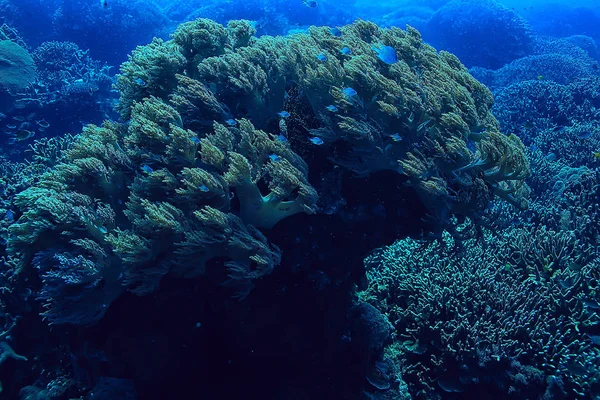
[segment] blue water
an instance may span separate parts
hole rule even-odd
[[[173,1],[123,0],[0,0],[0,399],[340,399],[599,399],[600,395],[600,9],[598,1],[429,0],[409,1],[323,0]]]

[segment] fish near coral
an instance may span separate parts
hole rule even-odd
[[[12,137],[8,140],[9,144],[14,144],[21,141],[24,141],[33,137],[35,134],[34,132],[27,129],[20,129],[12,135]]]
[[[387,64],[393,64],[399,61],[398,59],[396,51],[393,47],[389,46],[373,46],[373,50],[377,53],[377,57],[382,61]]]

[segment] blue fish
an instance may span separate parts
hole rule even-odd
[[[334,113],[338,111],[338,108],[334,105],[330,105],[326,107],[327,110]]]
[[[334,28],[330,28],[330,32],[333,36],[338,37],[340,37],[342,35],[342,31],[338,28],[336,27],[332,27]]]
[[[592,136],[592,132],[590,131],[585,131],[577,134],[577,137],[580,139],[587,139],[591,137]]]
[[[197,188],[201,191],[207,193],[205,192],[209,192],[209,188],[205,185],[201,185]]]
[[[581,300],[585,306],[591,309],[597,310],[600,309],[600,304],[594,300],[590,299],[583,298]]]
[[[340,50],[340,53],[344,55],[348,55],[352,54],[352,50],[350,48],[346,47],[345,47]]]
[[[153,173],[154,171],[151,167],[145,164],[141,168],[144,173],[149,174]]]
[[[147,85],[147,83],[141,78],[139,77],[135,79],[135,83],[138,85],[143,87]]]
[[[310,8],[314,8],[317,7],[318,4],[317,1],[313,0],[303,0],[303,4],[308,7]]]
[[[557,157],[555,153],[550,153],[546,155],[546,159],[551,162],[556,161]]]
[[[228,125],[228,126],[233,127],[237,125],[237,122],[233,119],[229,119],[224,122]]]
[[[377,57],[382,61],[387,64],[393,64],[397,62],[398,60],[396,51],[393,47],[389,46],[374,46],[373,49],[377,54]]]
[[[282,111],[278,113],[279,116],[283,118],[288,118],[290,117],[290,113],[286,111]]]
[[[357,94],[356,90],[350,87],[348,87],[342,90],[342,91],[345,95],[349,97],[353,97],[357,95]]]
[[[403,140],[401,136],[397,133],[395,133],[391,135],[392,140],[395,142],[399,142]]]
[[[13,222],[14,220],[14,212],[11,210],[7,210],[5,215],[5,219],[9,222]]]
[[[191,141],[196,144],[199,144],[200,143],[200,139],[197,137],[195,136],[191,138]]]
[[[276,154],[270,154],[269,157],[271,161],[276,162],[280,161],[281,159],[281,157]]]
[[[285,135],[281,134],[279,134],[276,139],[278,141],[284,143],[288,142],[288,140]]]
[[[317,57],[318,60],[323,62],[327,61],[327,56],[322,53],[320,53]]]
[[[588,335],[593,344],[600,346],[600,336],[596,335]]]
[[[311,137],[309,140],[314,144],[319,146],[324,144],[324,142],[321,138],[317,137]]]

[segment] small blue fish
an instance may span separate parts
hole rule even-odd
[[[342,35],[342,31],[338,28],[336,27],[332,27],[334,28],[330,28],[330,32],[333,36],[338,37],[340,37]]]
[[[585,366],[578,362],[570,362],[572,363],[567,363],[565,366],[568,372],[569,372],[574,375],[579,376],[583,376],[588,374],[588,370]]]
[[[145,164],[141,168],[144,173],[149,174],[153,173],[154,171],[151,167]]]
[[[303,4],[308,7],[310,8],[314,8],[317,7],[318,4],[317,1],[313,0],[303,0]]]
[[[287,143],[288,141],[287,137],[285,135],[281,134],[279,134],[276,139],[278,141],[283,143]]]
[[[350,87],[348,87],[342,90],[342,91],[345,95],[349,97],[353,97],[357,95],[357,94],[356,90]]]
[[[374,46],[373,49],[377,54],[377,57],[382,61],[387,64],[393,64],[397,62],[398,60],[396,51],[393,47],[389,46]]]
[[[229,119],[224,122],[228,125],[228,126],[233,127],[237,125],[237,122],[233,119]]]
[[[317,55],[317,59],[320,61],[324,62],[327,61],[327,58],[325,54],[321,53]]]
[[[592,136],[592,132],[590,131],[585,131],[577,134],[577,137],[580,139],[587,139],[591,137]]]
[[[309,140],[314,144],[319,146],[324,144],[324,142],[321,138],[317,137],[311,137]]]
[[[352,54],[352,50],[350,48],[346,47],[345,47],[340,50],[340,52],[341,54],[346,55],[350,55]]]
[[[102,234],[106,234],[108,233],[108,229],[106,227],[102,226],[98,228],[99,230]]]
[[[283,118],[288,118],[290,117],[290,113],[286,111],[282,111],[278,113],[279,116]]]
[[[594,300],[590,299],[583,298],[582,301],[585,306],[591,309],[597,310],[600,309],[600,304]]]
[[[209,188],[205,185],[201,185],[197,188],[201,191],[207,193],[205,192],[209,192]]]
[[[14,220],[14,212],[11,210],[7,210],[5,215],[5,219],[10,223],[12,223]]]
[[[147,84],[142,78],[138,77],[135,79],[135,83],[138,85],[143,87],[147,85]]]
[[[200,143],[200,139],[196,136],[195,136],[191,138],[191,141],[196,144],[199,144]]]
[[[8,139],[8,143],[10,144],[14,144],[21,141],[24,141],[31,138],[35,135],[35,132],[31,131],[27,129],[19,129],[18,131],[14,133],[9,133],[12,137]]]
[[[399,142],[403,140],[403,138],[397,133],[395,133],[391,135],[392,140],[395,142]]]
[[[546,159],[551,162],[556,161],[557,157],[555,153],[550,153],[546,155]]]
[[[39,120],[35,122],[39,127],[45,129],[49,127],[50,125],[47,121],[43,120]]]
[[[593,344],[600,346],[600,336],[596,335],[588,335]]]
[[[259,29],[263,28],[266,24],[266,20],[265,20],[262,18],[256,21],[252,21],[251,24],[254,28],[258,30]]]
[[[269,157],[271,161],[276,162],[280,161],[281,159],[281,157],[276,154],[270,154]]]
[[[338,112],[338,108],[334,105],[330,105],[326,107],[327,110],[334,113],[337,112]]]

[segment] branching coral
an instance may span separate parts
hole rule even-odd
[[[487,234],[480,244],[473,242],[460,253],[454,252],[449,234],[441,244],[422,244],[410,239],[403,240],[368,257],[366,263],[369,286],[361,295],[385,313],[395,326],[397,338],[386,353],[408,384],[412,393],[422,391],[428,398],[440,391],[478,391],[477,386],[484,385],[490,393],[499,390],[516,398],[538,398],[544,394],[575,393],[585,397],[597,383],[599,355],[589,335],[598,321],[598,316],[587,304],[597,304],[598,295],[592,275],[598,274],[597,251],[590,248],[582,249],[572,234],[514,228],[497,235]],[[538,378],[520,376],[525,367],[538,371]],[[560,381],[559,388],[550,383]]]

